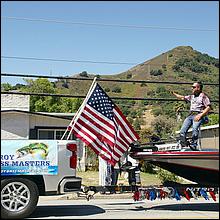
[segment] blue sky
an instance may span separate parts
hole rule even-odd
[[[164,52],[172,49],[178,46],[190,46],[194,49],[214,57],[219,58],[219,1],[213,1],[100,1],[1,1],[1,8],[2,15],[1,22],[1,56],[18,57],[29,57],[53,59],[121,63],[132,63],[130,64],[113,64],[77,62],[59,62],[9,59],[3,58],[1,60],[2,67],[0,72],[61,76],[68,76],[85,71],[96,74],[117,74],[125,71]],[[13,84],[25,82],[20,78],[12,77],[1,77],[1,81]],[[47,22],[20,20],[18,18],[53,20],[58,22]],[[81,21],[84,25],[72,24]],[[17,19],[8,19],[12,17]],[[92,23],[96,25],[87,25]],[[111,26],[107,26],[109,24],[114,24]],[[143,26],[146,28],[137,28]],[[175,29],[166,29],[170,27]],[[105,26],[97,25],[104,24]],[[202,31],[197,29],[207,30]]]

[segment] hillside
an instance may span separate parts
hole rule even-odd
[[[102,78],[140,80],[164,81],[183,82],[201,81],[205,83],[215,83],[219,82],[219,59],[217,59],[201,53],[188,46],[180,46],[133,67],[125,72],[114,75],[101,75],[98,77]],[[157,96],[156,89],[162,85],[162,84],[150,84],[142,83],[144,84],[108,82],[100,82],[103,88],[107,91],[110,96],[131,97],[148,97],[152,98]],[[67,81],[67,82],[70,94],[86,94],[91,84],[91,81]],[[182,90],[186,92],[190,92],[192,88],[186,88],[186,85],[167,85],[163,84],[165,86],[166,90]],[[218,87],[206,86],[205,91],[214,99],[218,99]],[[94,77],[94,75],[88,73],[85,77]],[[62,87],[63,82],[58,82],[56,85]],[[82,74],[73,75],[73,76],[82,77]],[[116,89],[120,87],[120,91]]]
[[[14,87],[9,84],[2,85],[2,90],[8,91],[11,90],[17,90],[25,92],[61,94],[80,95],[87,95],[92,82],[91,80],[82,80],[95,78],[94,77],[106,79],[122,79],[129,82],[119,82],[99,81],[102,87],[110,97],[117,97],[130,98],[129,100],[114,100],[133,127],[138,132],[141,137],[142,141],[148,141],[149,137],[156,135],[163,138],[172,135],[175,131],[180,129],[181,121],[188,113],[189,105],[176,99],[171,93],[171,90],[183,95],[191,93],[191,85],[179,84],[175,82],[186,82],[191,83],[195,81],[202,81],[204,84],[211,83],[219,84],[219,59],[212,57],[207,54],[203,54],[188,46],[179,46],[131,68],[124,72],[113,75],[98,75],[90,74],[85,71],[68,77],[77,77],[82,79],[80,80],[66,79],[60,79],[52,83],[47,79],[40,78],[35,80],[27,80],[28,85],[17,85]],[[31,111],[62,112],[76,112],[81,105],[82,99],[76,99],[60,97],[51,97],[31,96],[30,103]],[[204,92],[207,93],[211,100],[219,100],[219,85],[204,85]],[[219,116],[217,112],[219,111],[219,101],[212,103],[214,114],[209,115],[209,123],[205,125],[211,125],[219,123]],[[167,99],[171,98],[175,101],[135,100],[131,98],[161,98]],[[174,84],[158,83],[159,82],[173,82]],[[137,80],[142,83],[133,82],[131,80]]]
[[[219,60],[206,54],[203,54],[195,50],[189,46],[180,46],[173,49],[137,65],[126,71],[115,75],[98,75],[99,78],[110,79],[142,80],[155,81],[186,82],[201,81],[204,83],[219,83]],[[170,132],[172,128],[176,127],[178,130],[181,123],[177,124],[177,114],[176,110],[179,108],[184,111],[188,110],[187,104],[182,102],[135,101],[129,100],[115,100],[116,103],[132,124],[136,131],[140,132],[146,129],[146,133],[142,136],[148,136],[150,130],[153,126],[159,136],[163,136]],[[175,91],[181,94],[191,94],[191,85],[177,84],[139,83],[104,82],[100,81],[102,87],[110,97],[131,97],[154,98],[174,98],[170,93],[170,91]],[[61,80],[56,83],[56,86],[62,88],[65,84],[66,91],[75,95],[86,95],[91,85],[91,81],[65,80],[67,81]],[[204,85],[204,92],[208,94],[211,100],[218,100],[219,96],[219,86],[214,86]],[[95,76],[84,71],[83,72],[72,76],[74,77],[79,77],[92,78]],[[213,111],[219,111],[219,103],[213,103]],[[181,115],[182,118],[186,116],[187,112],[182,112]],[[161,128],[157,129],[158,124],[160,124]],[[216,123],[216,119],[213,121],[210,123]],[[160,117],[158,120],[156,116]],[[153,125],[154,121],[157,123]]]

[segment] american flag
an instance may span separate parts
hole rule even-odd
[[[113,102],[104,91],[98,83],[95,83],[94,87],[93,87],[81,109],[70,125],[69,129],[71,129],[75,136],[83,141],[85,144],[93,149],[95,153],[114,166],[118,162],[121,157],[128,149],[130,144],[136,141],[140,138],[129,123],[126,118],[120,110]]]

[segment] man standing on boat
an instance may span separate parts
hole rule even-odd
[[[201,125],[201,124],[206,122],[208,118],[207,117],[208,112],[211,110],[211,105],[209,97],[204,93],[202,92],[203,86],[204,85],[200,82],[195,82],[192,86],[192,94],[186,96],[180,95],[174,92],[171,93],[180,100],[184,100],[191,103],[190,108],[190,112],[189,114],[184,121],[182,127],[180,131],[180,143],[183,148],[187,145],[186,142],[186,135],[190,127],[192,126],[192,141],[190,144],[191,149],[196,150],[197,150],[197,145],[199,133],[199,129]]]

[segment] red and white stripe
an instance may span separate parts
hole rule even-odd
[[[86,145],[92,148],[95,152],[95,153],[99,155],[104,159],[110,162],[114,166],[116,162],[118,162],[120,158],[126,151],[131,143],[135,141],[139,138],[138,136],[129,123],[118,107],[113,108],[114,117],[113,121],[103,115],[87,104],[81,112],[81,113],[73,123],[72,131],[75,135],[75,136],[79,138],[86,143]]]

